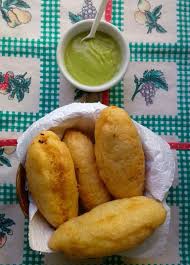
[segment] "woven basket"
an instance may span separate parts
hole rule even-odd
[[[28,192],[25,187],[26,174],[25,170],[21,164],[20,164],[17,170],[16,179],[16,191],[20,206],[26,218],[27,217],[29,216],[29,205],[28,196]]]

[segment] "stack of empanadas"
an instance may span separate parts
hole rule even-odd
[[[122,109],[115,107],[107,107],[100,114],[95,125],[95,143],[84,133],[72,128],[65,132],[62,140],[56,134],[50,131],[44,131],[34,138],[27,152],[26,168],[29,190],[40,212],[49,223],[57,229],[50,238],[49,247],[54,250],[63,252],[71,256],[80,257],[99,257],[113,254],[133,248],[141,243],[158,227],[165,222],[166,212],[162,204],[152,199],[143,196],[145,176],[145,159],[141,141],[135,126],[126,112]],[[82,214],[79,210],[79,203],[86,213]]]

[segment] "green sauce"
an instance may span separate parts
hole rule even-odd
[[[81,42],[81,39],[86,36],[89,32],[84,32],[75,36],[68,44],[66,48],[64,58],[66,67],[71,76],[80,83],[86,85],[94,86],[103,84],[111,79],[118,72],[121,61],[121,53],[120,48],[116,41],[110,36],[105,33],[101,32],[97,32],[95,38]]]

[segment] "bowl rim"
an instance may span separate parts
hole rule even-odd
[[[79,26],[87,24],[92,24],[94,20],[95,19],[87,19],[76,23],[67,30],[67,32],[62,35],[58,44],[56,53],[57,61],[60,70],[63,75],[73,86],[78,88],[86,92],[101,92],[109,89],[118,83],[124,76],[127,70],[130,58],[130,52],[129,43],[120,30],[115,26],[105,21],[101,21],[100,24],[103,25],[113,31],[117,34],[120,35],[120,39],[122,43],[123,48],[124,46],[126,60],[124,62],[122,66],[116,75],[112,79],[105,83],[101,85],[94,86],[86,85],[82,84],[73,78],[64,66],[62,54],[62,50],[63,44],[68,37],[75,29],[81,27]]]

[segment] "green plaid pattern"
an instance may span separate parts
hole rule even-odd
[[[40,253],[35,252],[30,249],[28,242],[28,220],[25,220],[24,231],[24,243],[23,256],[23,260],[22,264],[24,265],[26,264],[33,265],[39,265],[43,264],[43,255]]]
[[[60,19],[59,14],[59,1],[47,0],[41,0],[41,37],[37,40],[28,40],[12,38],[0,38],[0,55],[5,56],[22,57],[31,57],[40,59],[41,73],[40,77],[41,79],[39,112],[35,114],[33,113],[21,113],[10,111],[11,112],[6,111],[0,112],[0,130],[10,131],[24,131],[35,121],[59,106],[59,76],[58,67],[56,61],[56,49],[59,36]],[[24,228],[24,241],[22,265],[39,265],[43,264],[43,255],[31,250],[28,243],[28,221],[26,218]],[[14,185],[3,184],[5,185],[0,185],[0,204],[18,204],[15,187]],[[11,249],[10,254],[11,256]]]
[[[43,0],[41,3],[41,35],[40,39],[31,41],[22,39],[10,38],[0,38],[0,54],[4,56],[22,57],[22,56],[26,57],[39,58],[41,66],[41,76],[40,99],[39,112],[35,114],[33,113],[22,113],[3,111],[0,112],[1,121],[0,124],[0,130],[6,130],[10,129],[13,131],[23,131],[27,129],[32,123],[41,117],[50,112],[59,106],[59,100],[58,96],[59,84],[58,67],[56,61],[56,52],[57,44],[59,36],[59,24],[60,20],[59,13],[59,1],[48,0],[50,1]]]
[[[31,57],[40,59],[41,69],[40,105],[38,113],[26,113],[10,112],[6,111],[0,112],[0,130],[23,131],[27,129],[33,122],[43,116],[47,113],[58,107],[59,101],[58,97],[59,81],[59,73],[56,61],[56,48],[60,33],[60,23],[59,6],[60,2],[56,0],[41,0],[41,37],[37,40],[30,40],[11,38],[0,38],[0,55],[17,57]],[[190,60],[189,56],[190,48],[190,36],[189,32],[190,26],[190,0],[177,0],[177,43],[173,44],[148,44],[130,43],[131,57],[131,61],[155,61],[157,62],[172,61],[176,62],[178,71],[177,84],[178,115],[174,117],[170,116],[132,116],[135,120],[151,129],[155,132],[161,135],[176,135],[182,142],[190,141],[189,114],[190,94],[188,86],[190,83]],[[190,166],[189,168],[190,155],[190,151],[178,151],[179,185],[175,188],[171,188],[167,200],[170,205],[175,205],[179,207],[180,214],[179,225],[179,239],[181,260],[180,265],[190,265],[190,177]],[[23,265],[39,265],[43,264],[43,255],[32,251],[28,245],[28,221],[25,219],[24,236]],[[13,204],[18,203],[16,196],[15,186],[10,184],[0,185],[0,204]],[[113,0],[112,22],[123,31],[124,11],[124,0]],[[124,107],[123,92],[123,80],[110,91],[110,104]],[[102,265],[124,265],[124,262],[120,256],[102,258]],[[178,265],[176,264],[162,264],[165,265]]]
[[[132,118],[160,135],[176,135],[182,142],[186,142],[190,141],[190,120],[189,116],[190,96],[189,86],[190,82],[190,59],[189,55],[190,49],[190,34],[188,34],[190,27],[190,0],[183,1],[179,0],[177,2],[177,43],[173,44],[154,44],[130,43],[131,61],[146,61],[159,62],[176,62],[178,74],[177,81],[177,93],[178,115],[174,117],[170,116],[139,116],[133,115]],[[180,265],[190,265],[190,181],[189,177],[190,173],[190,168],[189,163],[190,159],[190,155],[189,151],[178,151],[179,185],[175,188],[171,188],[170,192],[167,199],[169,205],[175,205],[179,207],[179,244],[181,260]],[[113,23],[121,29],[123,29],[123,1],[113,0]],[[123,107],[123,87],[122,82],[118,85],[110,92],[110,103],[117,106]],[[109,263],[110,265],[119,264],[112,257]],[[178,265],[176,264],[166,264],[169,265]],[[144,264],[136,264],[140,265]]]
[[[14,185],[10,184],[5,184],[0,186],[0,204],[8,204],[6,205],[18,203],[18,201],[16,195],[16,190]]]
[[[124,3],[123,0],[117,1],[119,0],[112,0],[112,23],[116,26],[121,30],[123,30],[124,10],[123,7]],[[122,81],[110,90],[110,104],[116,105],[120,107],[123,107],[124,102],[123,99],[123,81]]]

